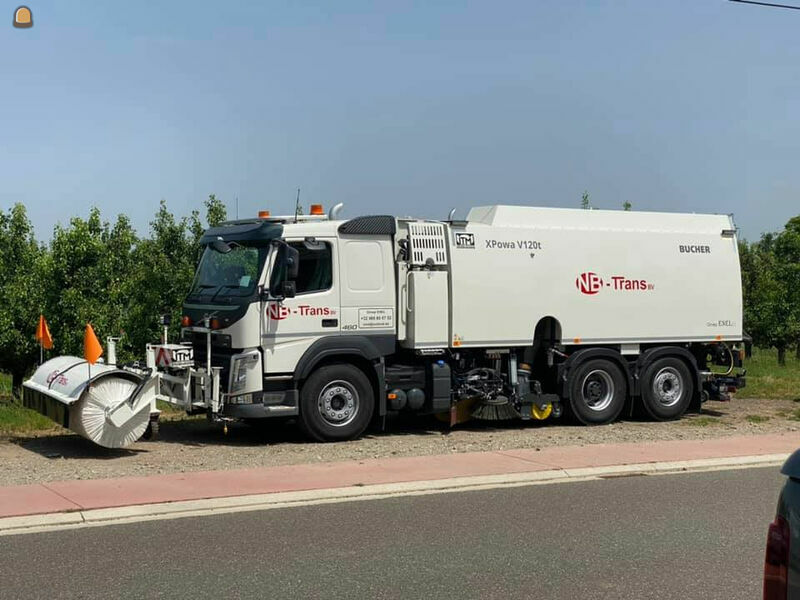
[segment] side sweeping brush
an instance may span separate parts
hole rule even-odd
[[[520,418],[520,414],[505,396],[498,396],[489,400],[485,400],[475,407],[472,413],[473,418],[484,420],[508,420]]]

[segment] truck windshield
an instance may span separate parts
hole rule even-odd
[[[208,301],[225,298],[228,303],[233,299],[252,296],[257,286],[261,269],[266,259],[269,248],[240,245],[236,243],[231,243],[231,252],[223,253],[216,250],[209,245],[205,249],[200,261],[189,296]]]

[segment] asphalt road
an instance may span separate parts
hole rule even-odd
[[[465,599],[470,598],[591,598],[750,599],[760,597],[765,537],[782,480],[777,467],[703,473],[635,477],[321,505],[14,536],[0,538],[0,598],[191,598],[399,598]]]

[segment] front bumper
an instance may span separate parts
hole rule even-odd
[[[222,416],[234,419],[256,419],[285,416],[297,416],[299,412],[299,392],[295,389],[281,391],[264,392],[258,402],[243,404],[236,404],[227,402],[223,405]]]

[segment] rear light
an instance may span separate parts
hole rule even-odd
[[[192,319],[187,315],[183,315],[181,321],[181,326],[184,327],[190,327],[192,324]]]
[[[787,600],[787,591],[788,567],[790,552],[790,529],[788,521],[779,514],[769,526],[766,547],[764,569],[763,600]]]

